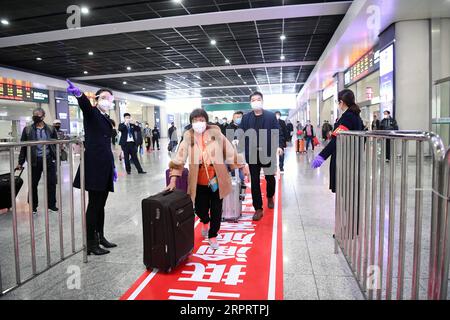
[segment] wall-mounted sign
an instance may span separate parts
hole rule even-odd
[[[327,100],[332,97],[336,95],[337,93],[337,84],[336,82],[331,85],[327,87],[323,90],[322,97],[323,101]]]
[[[380,65],[380,52],[372,49],[345,72],[344,76],[344,80],[345,86],[349,86],[373,72],[379,69]]]
[[[64,120],[68,119],[67,118],[67,113],[59,113],[59,119]]]
[[[388,109],[394,116],[394,45],[392,44],[380,52],[380,100],[381,98],[380,111],[381,113]]]
[[[36,102],[41,103],[48,103],[49,92],[50,91],[31,87],[31,82],[0,77],[0,99],[12,100],[19,101]]]
[[[49,91],[35,88],[31,88],[33,102],[48,103],[49,101]]]

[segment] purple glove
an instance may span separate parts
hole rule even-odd
[[[312,168],[314,169],[318,168],[322,165],[325,160],[322,156],[318,155],[319,156],[316,156],[311,165]]]
[[[67,87],[67,92],[74,95],[76,97],[81,97],[82,94],[79,88],[76,87],[70,80],[66,79],[66,80],[69,85],[68,89]]]
[[[113,170],[113,181],[116,182],[117,182],[118,178],[118,175],[117,170],[115,167]]]

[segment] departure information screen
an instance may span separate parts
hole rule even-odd
[[[40,89],[31,87],[31,83],[29,82],[19,80],[0,78],[0,99],[20,101],[34,102],[47,103],[49,102],[49,94],[48,90]]]
[[[345,85],[348,86],[354,83],[368,75],[378,69],[379,69],[380,55],[379,51],[376,51],[373,49],[356,62],[353,66],[348,69],[345,74]]]

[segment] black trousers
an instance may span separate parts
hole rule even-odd
[[[56,163],[51,160],[50,157],[47,157],[47,179],[48,201],[48,206],[53,208],[56,204],[56,185],[57,181],[56,172]],[[43,171],[43,159],[38,156],[36,165],[32,166],[32,187],[33,205],[33,209],[36,210],[38,206],[38,185],[42,175]]]
[[[160,149],[159,143],[159,139],[154,137],[152,137],[152,141],[153,149],[155,149],[155,142],[156,144],[158,149]]]
[[[95,234],[96,232],[103,236],[104,232],[104,226],[105,212],[104,208],[110,191],[88,191],[89,198],[88,205],[86,213],[87,235],[87,240],[92,242],[95,238]]]
[[[138,172],[142,172],[143,170],[138,159],[137,155],[138,149],[135,143],[133,142],[127,142],[126,144],[122,146],[122,147],[124,154],[126,170],[129,174],[131,171],[130,156]]]
[[[262,167],[261,164],[249,164],[249,168],[251,179],[251,190],[253,202],[253,206],[255,210],[262,209],[263,207],[263,202],[261,193],[260,180],[260,172]],[[276,181],[274,175],[265,175],[266,183],[266,198],[272,198],[275,193]]]
[[[219,195],[219,190],[213,193],[209,186],[205,186],[197,185],[196,195],[195,200],[195,211],[201,222],[205,224],[210,223],[209,233],[208,237],[213,238],[217,237],[221,222],[222,216],[222,201]]]
[[[390,146],[390,142],[392,142],[388,139],[387,141],[386,139],[386,159],[389,160],[390,160],[391,156],[391,152],[389,151],[391,151]]]

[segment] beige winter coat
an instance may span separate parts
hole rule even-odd
[[[218,181],[219,189],[219,195],[221,199],[225,198],[231,191],[231,180],[227,166],[227,163],[232,170],[244,167],[245,163],[243,157],[237,154],[234,147],[222,133],[218,127],[214,125],[208,125],[203,135],[205,143],[206,154],[208,163],[212,163],[214,167]],[[177,153],[169,164],[170,172],[170,177],[175,176],[180,177],[188,157],[189,159],[188,194],[190,195],[193,202],[195,201],[199,168],[202,157],[201,149],[198,145],[199,141],[194,138],[194,132],[192,129],[185,132],[182,143],[180,145]]]

